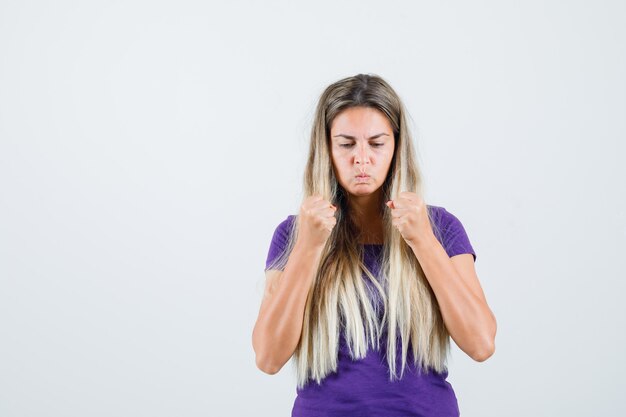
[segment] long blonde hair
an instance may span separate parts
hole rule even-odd
[[[331,372],[336,371],[341,331],[345,331],[346,342],[354,359],[364,358],[369,346],[380,350],[379,338],[387,325],[387,359],[391,381],[401,378],[405,369],[410,341],[415,366],[427,373],[429,367],[439,372],[446,370],[446,360],[449,350],[449,335],[443,321],[437,301],[417,259],[398,231],[392,224],[389,210],[382,205],[380,209],[384,228],[384,242],[379,282],[363,262],[363,248],[359,243],[358,230],[350,217],[346,192],[338,183],[332,166],[329,137],[331,122],[341,111],[351,107],[362,106],[375,108],[387,116],[392,126],[395,140],[395,149],[388,174],[382,186],[382,202],[396,198],[401,191],[411,191],[422,197],[422,183],[402,102],[390,85],[379,76],[361,74],[342,79],[328,86],[320,97],[314,117],[310,140],[310,148],[303,182],[304,198],[318,193],[338,207],[336,224],[323,250],[320,262],[306,302],[301,336],[293,356],[298,387],[302,388],[312,379],[318,383]],[[363,282],[364,272],[383,301],[384,315],[380,321]],[[298,234],[298,221],[293,221],[287,247],[276,263],[284,262],[293,246]],[[402,363],[399,378],[396,373],[396,338],[401,341]],[[431,218],[431,224],[436,235],[440,234]]]

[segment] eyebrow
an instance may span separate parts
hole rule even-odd
[[[332,137],[343,137],[347,139],[355,140],[355,137],[353,136],[348,135],[344,134],[339,134]],[[381,136],[389,136],[388,134],[384,133],[380,133],[370,137],[369,139],[375,139]]]

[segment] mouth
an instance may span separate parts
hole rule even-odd
[[[356,178],[368,178],[371,176],[364,174],[359,174],[361,175],[357,175]]]

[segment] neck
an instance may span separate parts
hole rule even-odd
[[[354,222],[361,233],[361,243],[378,243],[383,241],[383,232],[381,211],[381,193],[379,189],[377,192],[364,196],[350,196],[350,212]]]

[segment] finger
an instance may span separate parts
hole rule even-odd
[[[393,218],[392,221],[392,225],[396,227],[399,227],[405,224],[406,223],[406,219],[402,218]]]
[[[312,202],[312,206],[316,208],[329,207],[333,206],[332,205],[328,200],[321,198]]]
[[[330,217],[329,220],[328,220],[324,222],[324,226],[328,231],[332,231],[332,230],[336,224],[336,218],[334,217]]]
[[[393,218],[399,218],[404,216],[408,214],[411,210],[408,208],[397,208],[391,212],[392,219]]]
[[[337,209],[338,208],[326,200],[322,199],[314,202],[310,205],[310,209],[314,212],[322,216],[332,216]]]
[[[309,196],[304,199],[301,204],[301,207],[308,208],[312,207],[315,203],[317,201],[321,199],[321,196],[318,197],[317,195],[311,195],[313,196]]]
[[[306,199],[311,203],[314,203],[319,201],[322,200],[323,200],[323,196],[320,194],[314,194],[310,196]]]
[[[335,207],[326,207],[328,208],[324,208],[321,213],[326,217],[334,217],[337,210]]]
[[[416,193],[412,192],[408,192],[404,191],[406,192],[401,192],[400,194],[405,200],[409,201],[419,204],[423,203],[422,202],[422,200]]]
[[[411,201],[403,197],[399,197],[394,200],[393,199],[394,208],[398,209],[401,208],[406,208],[408,205],[413,204]]]

